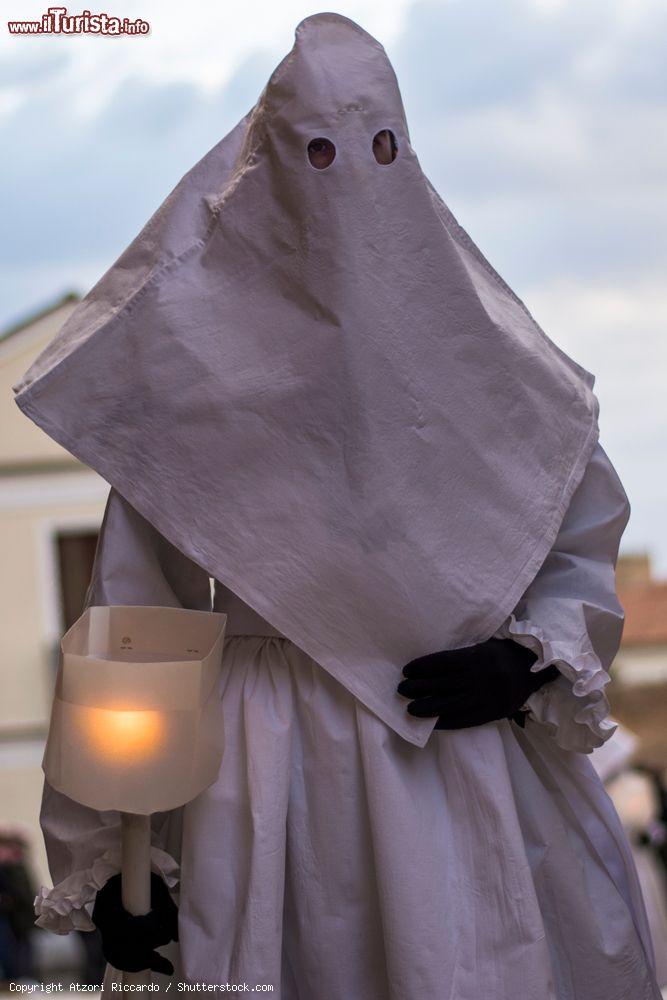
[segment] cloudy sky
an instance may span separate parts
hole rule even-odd
[[[371,0],[337,4],[332,8],[355,19],[383,42],[399,76],[413,143],[425,171],[461,223],[555,341],[595,375],[601,407],[601,440],[624,482],[633,509],[622,550],[651,549],[657,574],[667,577],[667,240],[667,4],[660,0]],[[177,4],[169,0],[142,0],[102,4],[107,13],[147,20],[152,27],[147,37],[9,37],[5,20],[39,18],[48,4],[22,0],[2,0],[0,47],[0,146],[4,152],[4,238],[0,245],[0,325],[8,324],[73,288],[83,292],[102,274],[180,178],[254,103],[272,69],[292,45],[294,27],[301,18],[323,8],[291,0]]]

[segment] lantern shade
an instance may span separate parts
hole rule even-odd
[[[174,808],[194,798],[218,777],[224,741],[218,684],[226,619],[225,614],[168,607],[116,605],[89,607],[61,640],[62,655],[42,769],[51,785],[74,800],[98,810],[114,810],[145,815]]]

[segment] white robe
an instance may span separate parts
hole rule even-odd
[[[269,984],[280,1000],[431,1000],[659,1000],[646,915],[628,843],[618,816],[586,754],[613,734],[603,689],[619,641],[623,615],[615,594],[614,567],[628,512],[627,498],[602,448],[598,444],[548,557],[513,613],[497,632],[536,649],[538,670],[555,661],[562,675],[529,698],[526,730],[507,720],[455,732],[434,731],[423,749],[406,741],[361,703],[333,676],[216,581],[213,607],[230,615],[222,670],[220,712],[227,743],[218,781],[181,811],[154,817],[154,866],[174,885],[180,861],[179,906],[180,960],[184,982]],[[106,509],[87,604],[157,604],[211,609],[209,577],[166,540],[112,488]],[[55,931],[91,927],[89,912],[95,891],[118,866],[118,815],[83,808],[46,786],[41,817],[55,888],[37,896],[38,923]]]

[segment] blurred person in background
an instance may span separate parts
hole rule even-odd
[[[659,985],[664,989],[667,985],[667,799],[663,776],[656,770],[641,764],[641,748],[638,740],[629,729],[617,723],[618,728],[612,739],[593,751],[592,762],[614,804],[628,837],[642,890],[656,958],[656,974]]]
[[[32,938],[35,931],[33,903],[35,898],[35,892],[27,864],[28,841],[25,834],[15,826],[0,827],[0,978],[8,982],[34,980],[36,975],[32,942]]]

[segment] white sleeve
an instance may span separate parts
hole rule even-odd
[[[615,570],[620,540],[630,515],[630,504],[617,474],[599,442],[575,492],[554,544],[538,573],[513,611],[494,635],[501,638],[509,638],[532,649],[539,657],[532,669],[537,672],[554,663],[562,675],[529,697],[524,706],[533,722],[544,725],[561,748],[587,753],[600,746],[612,735],[616,727],[609,719],[609,705],[604,689],[609,680],[609,669],[621,641],[624,613],[616,594]]]
[[[211,588],[208,574],[171,544],[112,487],[109,493],[96,551],[91,581],[86,594],[85,606],[119,604],[174,606],[211,611]],[[41,888],[35,901],[36,925],[59,933],[94,929],[89,913],[96,893],[111,875],[120,870],[120,815],[114,811],[99,812],[79,804],[54,789],[45,780],[40,818],[54,889]],[[154,814],[152,818],[152,864],[171,888],[178,880],[178,810],[168,813]]]

